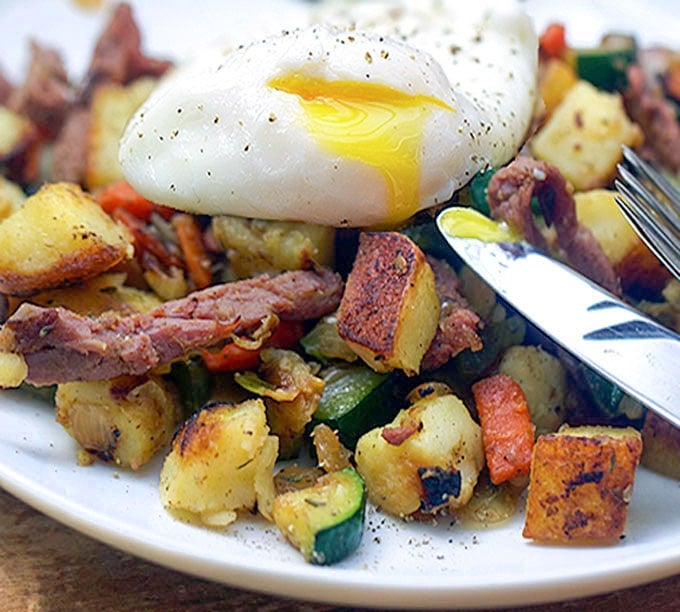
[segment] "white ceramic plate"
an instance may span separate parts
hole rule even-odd
[[[445,523],[437,526],[398,522],[369,509],[364,540],[356,554],[333,568],[309,566],[269,525],[257,519],[244,519],[224,532],[212,532],[175,521],[160,507],[157,486],[160,459],[135,474],[100,465],[77,467],[75,445],[55,422],[52,407],[12,391],[0,395],[0,485],[32,506],[82,532],[141,557],[189,573],[244,588],[257,589],[281,595],[348,605],[387,607],[457,607],[517,605],[571,598],[631,586],[680,572],[680,483],[639,470],[624,540],[611,547],[540,547],[521,538],[522,513],[501,528],[480,531]],[[242,37],[258,15],[258,22],[292,23],[303,5],[261,0],[249,0],[246,13],[241,2],[213,3],[201,0],[156,3],[149,0],[138,4],[137,13],[149,51],[174,55],[195,51],[195,40],[209,44],[236,30]],[[7,75],[22,75],[29,34],[63,49],[71,71],[82,70],[101,24],[102,13],[80,13],[67,1],[0,1],[0,60]],[[666,40],[680,29],[668,20],[679,19],[671,10],[672,2],[660,2],[639,8],[637,2],[617,0],[614,14],[611,2],[569,3],[569,30],[572,40],[588,44],[618,16],[615,25],[621,29],[644,24],[645,42]],[[526,2],[542,24],[554,17],[552,3]]]

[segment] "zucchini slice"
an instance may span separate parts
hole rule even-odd
[[[176,361],[172,363],[168,377],[176,386],[185,416],[190,416],[198,410],[209,401],[213,390],[215,381],[213,375],[208,371],[200,357],[196,356],[191,356],[185,359]]]
[[[364,482],[360,475],[352,468],[326,474],[320,477],[313,486],[284,493],[275,498],[272,514],[274,521],[281,532],[293,546],[300,550],[306,561],[318,565],[330,565],[340,561],[356,550],[360,543],[364,528],[366,496]]]
[[[627,86],[627,70],[629,66],[637,61],[637,44],[633,37],[619,35],[606,37],[600,47],[588,49],[578,49],[574,51],[574,61],[575,69],[579,77],[591,83],[600,89],[611,91],[621,90]]]
[[[351,450],[355,448],[357,440],[366,432],[393,419],[401,407],[397,395],[400,377],[399,372],[379,373],[362,363],[344,366],[338,365],[327,368],[321,375],[326,383],[318,406],[313,417],[313,424],[324,423],[338,432],[338,436],[342,444]]]

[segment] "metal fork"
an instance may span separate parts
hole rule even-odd
[[[657,170],[650,164],[642,159],[629,147],[623,146],[624,161],[617,166],[619,177],[614,181],[619,194],[615,199],[623,213],[642,240],[676,278],[680,280],[680,192]]]

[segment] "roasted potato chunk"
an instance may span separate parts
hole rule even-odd
[[[680,430],[658,415],[650,410],[646,414],[641,434],[643,442],[642,465],[663,475],[676,479],[680,479]]]
[[[546,115],[550,116],[563,100],[570,88],[578,82],[578,78],[570,64],[561,59],[556,58],[552,58],[546,62],[540,81],[540,92],[545,108]]]
[[[433,271],[419,247],[404,235],[396,232],[378,232],[361,234],[359,248],[338,312],[338,333],[357,354],[374,370],[382,372],[400,368],[410,375],[418,373],[422,358],[435,336],[440,314],[440,303],[436,291]]]
[[[26,198],[26,197],[22,189],[16,184],[1,176],[0,177],[0,221],[4,220],[21,207]]]
[[[355,455],[357,469],[365,481],[370,500],[389,514],[406,517],[418,513],[433,514],[443,509],[454,510],[465,505],[471,498],[480,472],[484,464],[484,452],[480,427],[474,422],[462,401],[451,393],[424,399],[401,411],[390,425],[371,430],[358,440]]]
[[[639,432],[631,428],[616,428],[600,426],[584,426],[573,428],[562,428],[559,432],[539,437],[534,446],[523,536],[535,540],[549,542],[564,542],[615,541],[622,535],[625,525],[628,504],[631,498],[636,468],[639,463],[642,450],[642,440]]]
[[[40,291],[73,284],[94,277],[133,255],[133,247],[127,230],[113,221],[90,196],[75,185],[66,183],[47,184],[34,195],[28,198],[20,209],[0,224],[0,292],[11,295],[30,295]]]
[[[306,269],[315,264],[333,266],[335,229],[331,227],[302,223],[247,219],[230,216],[219,216],[212,219],[212,228],[215,236],[227,252],[230,267],[236,278],[247,278],[264,273],[276,273],[288,270]]]
[[[517,345],[505,350],[498,367],[499,373],[506,374],[518,383],[524,392],[532,421],[536,427],[536,435],[554,432],[562,425],[566,416],[567,371],[557,358],[538,346],[527,346]]]
[[[574,199],[576,204],[577,218],[592,232],[610,261],[620,279],[624,289],[636,286],[660,292],[670,276],[668,272],[638,236],[620,210],[615,200],[616,194],[613,190],[598,189],[574,194]]]
[[[75,287],[68,287],[46,291],[31,296],[30,302],[45,307],[63,307],[80,314],[91,316],[101,314],[108,311],[114,311],[123,314],[128,314],[136,312],[145,312],[158,306],[163,302],[153,293],[124,285],[126,276],[122,273],[105,273]],[[11,298],[9,302],[11,314],[22,302],[23,298]]]
[[[25,117],[16,113],[5,106],[0,105],[0,164],[5,167],[8,175],[11,179],[21,182],[37,181],[39,168],[39,155],[41,144],[41,134],[35,125]]]
[[[147,462],[169,442],[179,420],[181,409],[179,401],[170,388],[160,377],[123,377],[105,381],[71,382],[58,385],[55,398],[57,420],[83,448],[87,452],[103,461],[136,470]]]
[[[260,399],[253,399],[234,405],[219,403],[209,404],[190,418],[177,433],[162,468],[160,478],[160,497],[164,506],[181,518],[215,527],[223,527],[234,521],[239,510],[251,511],[256,507],[266,517],[270,518],[274,497],[273,467],[277,457],[278,446],[277,437],[270,436],[265,416],[265,405]]]
[[[143,77],[127,85],[108,83],[97,88],[92,100],[87,145],[87,158],[84,183],[90,191],[125,178],[118,160],[119,141],[127,123],[137,109],[146,99],[156,85],[157,80],[149,77]]]
[[[23,382],[28,374],[28,367],[23,356],[13,353],[4,352],[0,351],[0,388],[15,388],[20,386]]]
[[[580,81],[569,89],[565,97],[530,143],[533,156],[555,165],[577,190],[586,190],[606,185],[615,173],[616,165],[622,158],[621,146],[625,144],[632,147],[641,144],[643,136],[639,127],[628,119],[620,94],[601,92],[585,81]]]

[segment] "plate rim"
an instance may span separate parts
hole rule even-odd
[[[427,579],[420,575],[407,585],[403,574],[398,574],[387,584],[375,584],[375,573],[354,569],[306,566],[301,577],[300,566],[277,561],[265,584],[258,580],[259,566],[246,560],[243,566],[231,559],[227,565],[201,558],[192,553],[164,548],[160,535],[151,539],[135,537],[142,529],[119,520],[106,519],[102,528],[100,515],[37,482],[32,482],[11,466],[0,462],[0,487],[23,502],[64,525],[108,545],[161,566],[227,585],[280,596],[339,605],[422,608],[479,607],[539,604],[573,599],[578,588],[578,598],[639,585],[680,573],[680,533],[677,544],[661,554],[649,551],[634,563],[619,561],[621,566],[614,574],[602,568],[595,572],[583,569],[581,577],[557,580],[554,572],[551,577],[532,577],[530,582],[512,584],[499,580],[485,585],[482,598],[478,582],[466,588],[443,585],[446,576],[439,576],[438,580]],[[187,558],[195,562],[195,567],[187,567]],[[0,393],[0,416],[3,408],[4,400]],[[299,593],[301,581],[305,586],[304,594]],[[672,6],[672,2],[659,2],[664,6]],[[537,4],[527,0],[526,5]]]

